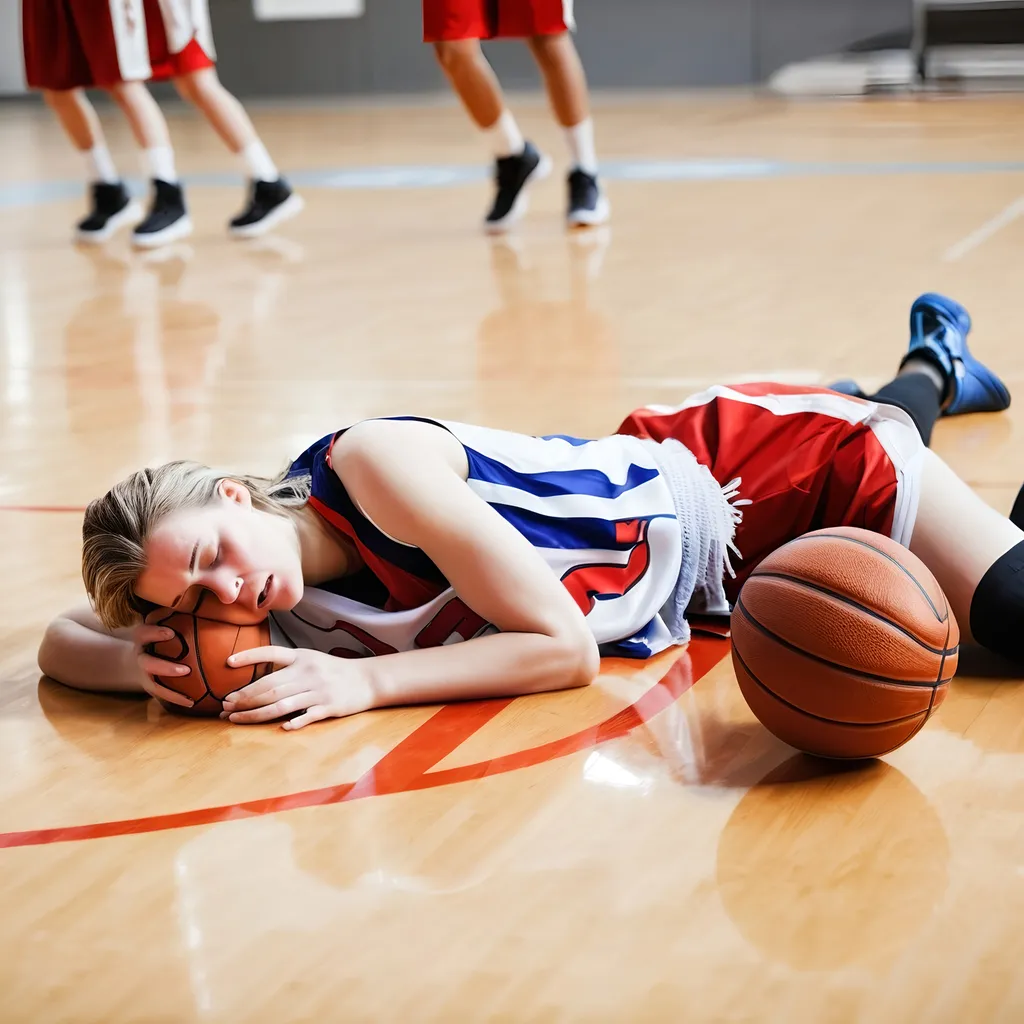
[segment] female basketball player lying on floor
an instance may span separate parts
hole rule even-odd
[[[192,463],[174,463],[136,473],[89,506],[84,521],[83,575],[94,609],[69,612],[50,625],[38,654],[42,671],[72,687],[147,692],[173,703],[190,703],[151,679],[189,671],[141,652],[141,645],[170,637],[162,627],[137,625],[148,608],[186,603],[204,589],[256,619],[269,612],[276,646],[234,655],[236,667],[271,661],[280,669],[230,696],[224,706],[233,723],[263,722],[300,711],[285,728],[389,705],[521,694],[588,684],[598,672],[599,653],[644,657],[688,638],[687,612],[725,612],[749,571],[769,552],[810,529],[842,525],[865,527],[908,545],[935,572],[967,637],[1005,656],[1020,655],[1024,601],[1024,531],[988,507],[926,445],[938,415],[1006,409],[1010,398],[1002,383],[967,351],[970,318],[958,303],[926,294],[911,307],[911,345],[896,379],[867,401],[848,383],[831,390],[763,384],[713,388],[674,409],[648,408],[632,413],[616,435],[591,442],[567,437],[538,438],[416,418],[365,421],[316,443],[277,481],[225,477]]]

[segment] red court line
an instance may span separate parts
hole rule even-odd
[[[205,825],[386,794],[437,787],[508,772],[551,761],[625,735],[666,708],[725,657],[730,647],[719,639],[697,638],[666,674],[634,703],[600,724],[555,741],[493,759],[431,773],[427,771],[508,706],[510,699],[446,705],[406,738],[357,781],[248,802],[138,818],[54,828],[0,833],[0,848],[34,846],[138,834]]]
[[[0,505],[0,512],[56,513],[75,513],[84,514],[85,507],[62,505]]]

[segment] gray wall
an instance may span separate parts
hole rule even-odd
[[[739,85],[759,82],[784,63],[835,51],[873,35],[910,29],[911,0],[576,0],[577,42],[595,88],[656,88]],[[255,23],[249,0],[213,0],[212,9],[222,77],[242,95],[323,95],[433,91],[446,87],[429,48],[421,44],[420,0],[369,0],[362,19],[319,22]],[[522,45],[507,42],[488,45],[488,53],[504,83],[510,87],[535,87],[540,83],[528,54]]]
[[[759,82],[784,63],[835,51],[870,36],[910,28],[910,0],[576,0],[578,44],[595,88],[658,88],[739,85]],[[421,43],[420,0],[368,0],[363,18],[348,20],[256,23],[251,0],[210,0],[222,78],[242,96],[299,96],[428,92],[446,88],[429,49]],[[20,89],[21,60],[17,13],[20,0],[0,0],[0,93]],[[523,45],[507,42],[490,45],[487,50],[504,83],[511,88],[538,87],[537,73]]]
[[[24,88],[20,30],[20,0],[0,0],[0,95],[21,92]]]

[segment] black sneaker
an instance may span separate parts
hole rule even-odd
[[[127,224],[142,219],[142,210],[140,204],[132,199],[122,182],[112,183],[95,182],[91,189],[92,205],[91,212],[76,225],[76,237],[78,241],[90,244],[98,244],[106,241],[114,235],[119,229]]]
[[[229,232],[233,237],[250,238],[265,234],[281,223],[298,214],[304,207],[304,200],[292,191],[290,186],[283,177],[275,181],[253,181],[248,204],[243,212],[230,221]]]
[[[509,229],[526,211],[528,202],[525,190],[529,183],[542,179],[550,173],[551,161],[527,141],[521,154],[497,159],[495,178],[497,192],[493,205],[485,219],[485,230],[490,233],[501,233]]]
[[[148,215],[134,230],[132,240],[136,247],[149,249],[159,247],[188,236],[192,233],[193,227],[185,203],[183,190],[180,184],[154,179],[152,201]]]
[[[588,227],[604,224],[610,217],[610,205],[601,188],[597,177],[577,168],[568,175],[568,201],[567,220],[570,227]]]

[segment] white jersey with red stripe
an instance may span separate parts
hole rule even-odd
[[[604,653],[646,658],[672,644],[672,636],[658,613],[673,594],[681,564],[681,537],[672,495],[651,450],[660,446],[621,434],[592,441],[568,436],[535,437],[452,422],[430,421],[449,431],[461,442],[467,455],[469,487],[532,544],[577,602]],[[406,650],[425,645],[425,637],[437,644],[487,628],[466,609],[456,615],[455,597],[442,573],[420,549],[393,540],[357,509],[329,463],[333,434],[309,448],[293,465],[293,474],[312,474],[312,507],[353,541],[375,582],[385,589],[374,603],[350,581],[341,594],[309,589],[299,607],[287,615],[275,615],[278,627],[300,646],[345,647],[323,633],[335,620],[346,623],[339,632],[375,637],[383,649]],[[442,609],[456,626],[439,638],[436,615]],[[369,653],[375,644],[359,641]]]

